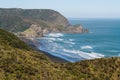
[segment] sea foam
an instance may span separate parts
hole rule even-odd
[[[64,35],[61,33],[51,33],[49,34],[44,35],[46,36],[49,37],[47,36],[52,37],[60,37]]]
[[[71,44],[76,44],[74,42],[70,41],[64,41],[64,43]]]
[[[101,58],[105,56],[103,55],[102,54],[93,52],[89,53],[81,51],[77,50],[79,51],[73,50],[68,50],[64,49],[65,52],[67,52],[79,55],[79,57],[81,57],[85,59],[88,59]]]
[[[93,49],[92,46],[87,46],[89,45],[85,46],[82,46],[81,49]]]
[[[48,34],[39,41],[41,45],[40,45],[39,49],[43,51],[47,52],[52,55],[55,56],[62,58],[71,62],[75,62],[77,61],[90,59],[101,58],[105,56],[99,53],[91,52],[90,53],[83,51],[81,51],[83,49],[83,50],[86,49],[93,49],[93,47],[88,45],[84,46],[81,47],[81,49],[81,50],[76,49],[73,49],[66,46],[66,45],[70,46],[71,45],[75,46],[77,45],[73,39],[72,38],[68,39],[65,39],[64,37],[65,35],[61,33],[52,33]],[[61,45],[64,43],[65,46]],[[58,43],[61,42],[63,43]]]
[[[71,62],[74,62],[82,60],[90,59],[101,58],[105,56],[103,55],[102,54],[93,52],[89,53],[78,50],[70,50],[65,48],[61,45],[57,44],[53,41],[54,42],[50,42],[48,41],[45,40],[41,41],[43,45],[42,45],[38,48],[43,51],[47,52],[52,55],[55,56],[62,58]]]

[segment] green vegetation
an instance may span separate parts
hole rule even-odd
[[[21,17],[14,14],[3,12],[5,13],[0,13],[0,28],[3,29],[8,30],[6,31],[16,32],[23,31],[28,28],[30,27],[28,26],[32,25],[30,23],[26,21],[22,18]],[[2,12],[1,10],[0,12]]]
[[[65,27],[61,25],[60,26],[59,24],[58,29],[60,32],[64,31]]]
[[[64,63],[66,64],[55,63],[51,62],[45,55],[39,52],[34,51],[28,46],[23,42],[21,41],[15,36],[13,34],[6,31],[0,29],[0,80],[119,80],[120,78],[120,58],[107,58],[91,60],[82,61],[74,63]]]
[[[47,9],[17,9],[19,8],[8,9],[0,8],[0,28],[11,32],[22,32],[29,28],[32,24],[36,24],[42,27],[43,28],[53,28],[58,26],[59,25],[68,26],[68,22],[66,18],[59,13],[53,10]]]
[[[10,33],[0,29],[0,80],[56,80],[61,79],[61,80],[65,79],[65,77],[64,79],[65,75],[67,80],[67,76],[70,76],[69,72],[67,75],[67,70],[63,70],[65,71],[60,70],[60,68],[59,64],[56,64],[50,61],[49,60],[46,56],[41,53],[34,51],[30,50],[28,46],[25,44],[21,44],[19,43],[24,43],[17,38],[17,37]],[[14,40],[11,40],[12,38]],[[10,39],[11,41],[9,42]],[[19,44],[19,48],[18,46]]]
[[[26,50],[31,50],[31,48],[23,42],[20,40],[19,39],[19,38],[15,36],[15,35],[4,30],[0,29],[0,37],[1,43],[3,43],[7,44],[12,47]]]

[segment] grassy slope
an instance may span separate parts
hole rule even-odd
[[[42,54],[31,50],[27,45],[21,43],[24,43],[20,41],[17,37],[12,34],[7,32],[0,29],[0,80],[23,80],[21,79],[26,80],[37,80],[35,79],[42,80],[47,80],[45,79],[50,80],[48,79],[52,80],[56,79],[56,80],[60,79],[63,80],[64,77],[62,76],[68,76],[71,74],[66,74],[66,70],[63,71],[59,69],[59,65],[57,64],[55,64],[51,62],[47,59],[47,57]]]
[[[17,38],[17,37],[10,33],[0,29],[0,80],[86,80],[84,79],[91,80],[119,80],[120,78],[120,58],[116,58],[100,59],[91,60],[74,63],[60,64],[51,62],[46,56],[41,53],[33,51],[32,51],[30,47],[29,47]]]

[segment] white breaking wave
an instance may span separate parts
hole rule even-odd
[[[48,42],[47,40],[47,43],[44,39],[42,42],[41,40],[42,44],[39,48],[39,49],[49,53],[52,55],[59,57],[60,57],[67,60],[71,62],[75,62],[81,60],[90,59],[101,58],[105,56],[99,53],[94,53],[96,52],[89,53],[77,50],[72,50],[66,49],[62,46],[53,42]],[[54,38],[48,38],[46,39],[54,40]]]
[[[67,39],[67,40],[63,37],[61,37],[65,35],[61,33],[51,33],[44,36],[47,36],[43,38],[39,41],[41,45],[39,47],[40,50],[47,52],[52,55],[55,56],[62,58],[71,62],[74,62],[87,59],[90,59],[101,58],[105,56],[99,53],[91,52],[92,53],[85,52],[78,50],[70,50],[69,46],[68,48],[67,45],[71,46],[70,45],[74,46],[74,44],[76,44],[74,40],[75,39]],[[91,49],[91,50],[93,49],[92,46],[88,46],[89,45],[85,46],[82,46],[81,49]],[[61,45],[61,42],[63,42],[62,44],[66,45],[65,46],[65,47]],[[59,44],[57,43],[60,42]]]
[[[118,56],[120,57],[120,53]]]
[[[61,33],[51,33],[44,36],[55,37],[60,37],[64,35]]]
[[[69,41],[73,41],[73,39],[69,39]]]
[[[99,53],[91,52],[93,53],[88,53],[81,51],[72,50],[68,50],[64,49],[65,52],[77,54],[79,58],[80,57],[81,57],[85,59],[90,59],[101,58],[105,56]]]
[[[63,42],[70,44],[76,44],[74,42],[66,41]]]
[[[75,50],[72,50],[66,49],[63,47],[59,45],[54,43],[50,43],[46,45],[44,42],[45,45],[41,45],[39,48],[39,49],[49,53],[52,55],[59,57],[60,57],[67,60],[71,62],[75,62],[81,60],[90,59],[101,58],[105,56],[103,55],[98,53],[92,52],[93,53],[88,53],[81,51],[77,50],[79,51]],[[53,46],[51,48],[51,45],[55,45]]]
[[[56,39],[59,41],[63,41],[63,39],[59,38]]]
[[[92,46],[82,46],[81,49],[93,49]]]

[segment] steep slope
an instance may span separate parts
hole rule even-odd
[[[70,79],[70,73],[66,74],[67,72],[67,70],[61,71],[63,70],[60,70],[59,64],[57,64],[50,62],[46,56],[41,53],[33,51],[25,44],[23,44],[21,45],[20,43],[24,43],[17,38],[17,37],[10,33],[0,29],[0,80],[56,80],[61,79],[59,80],[68,79],[66,78],[68,77],[64,78],[65,76],[69,76]],[[5,36],[2,34],[6,34]],[[8,41],[11,40],[11,42]],[[16,42],[13,41],[15,40]],[[17,43],[18,41],[19,43]],[[19,44],[19,48],[18,46]]]
[[[14,33],[19,36],[35,37],[39,37],[44,36],[42,35],[46,33],[57,32],[74,33],[80,33],[87,32],[89,31],[85,29],[80,25],[75,27],[69,24],[68,20],[62,15],[58,12],[53,10],[47,9],[27,9],[11,8],[6,9],[8,8],[3,9],[5,8],[0,8],[0,28]],[[36,32],[34,33],[30,33],[32,32],[28,29],[32,29],[33,32]],[[31,35],[33,36],[28,36]]]
[[[4,30],[0,29],[0,38],[1,44],[4,43],[5,46],[6,44],[14,48],[17,48],[25,50],[32,50],[32,48],[31,48],[23,42],[20,40],[19,39],[19,38],[15,36],[15,35],[8,32]],[[1,46],[2,46],[2,45],[1,45]]]
[[[111,58],[90,60],[73,63],[60,64],[51,62],[45,55],[39,52],[34,51],[29,47],[12,34],[6,31],[0,29],[0,80],[119,80],[120,78],[120,58]]]
[[[53,10],[47,9],[21,9],[17,8],[9,9],[2,9],[1,7],[0,12],[0,28],[5,29],[9,31],[14,32],[23,31],[28,28],[33,24],[35,24],[41,26],[42,28],[46,28],[45,27],[52,29],[51,28],[62,26],[66,26],[65,27],[69,25],[69,24],[66,18],[59,13]]]

